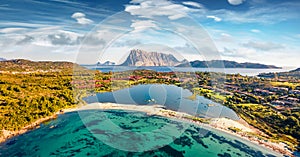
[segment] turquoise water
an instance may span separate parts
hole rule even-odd
[[[133,112],[118,110],[110,110],[106,111],[96,110],[87,110],[84,111],[68,113],[61,115],[55,120],[42,124],[40,128],[19,136],[0,146],[0,156],[94,156],[165,156],[174,156],[178,157],[183,156],[225,157],[232,156],[253,156],[257,157],[264,156],[278,156],[260,148],[234,137],[219,132],[206,130],[199,126],[187,123],[156,116],[149,116],[141,112]]]

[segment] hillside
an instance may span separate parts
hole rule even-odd
[[[278,69],[281,67],[277,67],[273,65],[267,65],[256,63],[248,63],[250,62],[243,63],[239,63],[234,61],[220,60],[202,61],[197,60],[195,61],[191,61],[188,65],[188,63],[181,64],[177,66],[180,67],[189,67],[189,66],[193,67],[202,68],[246,68],[263,69]]]
[[[263,73],[258,75],[259,77],[272,78],[276,78],[274,77],[281,78],[287,78],[291,77],[300,79],[298,78],[300,78],[300,68],[297,68],[297,69],[289,71],[290,72],[286,72],[272,73]]]
[[[78,65],[70,62],[58,62],[44,61],[40,61],[36,62],[28,60],[22,59],[14,59],[16,60],[11,60],[1,61],[0,64],[0,71],[8,71],[21,72],[28,71],[26,72],[38,71],[67,71],[65,70],[71,71],[74,67],[78,68],[82,68]]]
[[[125,61],[125,62],[122,63],[121,66],[175,66],[181,64],[183,63],[179,61],[171,54],[167,54],[155,52],[147,52],[142,50],[136,49],[130,51],[129,55]]]

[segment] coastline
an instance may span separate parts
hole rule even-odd
[[[74,112],[79,111],[96,109],[103,110],[127,110],[132,111],[143,112],[149,115],[155,115],[182,121],[197,125],[209,130],[213,129],[213,130],[222,132],[234,137],[237,137],[250,143],[259,146],[272,150],[280,155],[284,155],[293,156],[291,151],[287,149],[285,144],[281,143],[276,143],[262,140],[257,137],[249,135],[249,133],[259,134],[263,133],[255,128],[251,126],[242,119],[237,121],[226,118],[206,118],[204,119],[195,117],[186,113],[165,109],[164,106],[158,105],[132,105],[126,104],[104,103],[94,103],[86,105],[72,108],[62,109],[61,111],[57,112],[50,116],[43,118],[39,119],[33,123],[26,126],[20,130],[16,131],[11,131],[3,130],[3,135],[0,139],[0,144],[7,142],[14,137],[25,133],[28,131],[39,128],[40,124],[47,121],[55,119],[58,115],[70,112]],[[228,128],[235,128],[240,131],[234,131]]]
[[[77,110],[77,108],[66,108],[68,109],[60,109],[62,110],[55,113],[52,115],[42,118],[39,119],[30,124],[27,125],[21,129],[16,131],[12,131],[6,130],[5,129],[1,130],[3,135],[1,136],[0,137],[0,144],[2,144],[17,136],[18,136],[32,130],[39,128],[42,123],[56,119],[60,114],[64,114],[64,112],[65,110],[68,111]]]
[[[251,126],[243,120],[241,119],[237,121],[226,118],[214,118],[206,119],[205,117],[205,122],[202,122],[200,118],[193,120],[194,116],[181,112],[165,109],[164,106],[158,105],[133,105],[127,104],[105,103],[94,103],[83,106],[80,108],[70,110],[66,110],[65,113],[70,112],[88,110],[96,109],[103,110],[127,110],[132,111],[143,112],[149,115],[155,115],[182,121],[197,125],[209,130],[212,129],[222,132],[249,142],[252,144],[266,148],[280,154],[280,155],[284,155],[293,156],[291,151],[286,148],[286,144],[282,143],[276,143],[269,141],[265,141],[254,136],[249,135],[249,133],[263,134],[261,131]],[[232,127],[242,130],[238,132],[234,132],[227,128]]]

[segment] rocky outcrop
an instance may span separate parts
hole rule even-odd
[[[185,61],[179,61],[171,54],[167,54],[155,52],[147,52],[142,50],[136,49],[132,50],[131,50],[129,55],[125,61],[120,65],[125,66],[176,66],[183,63]]]
[[[112,66],[116,64],[113,62],[107,61],[103,63],[98,62],[97,65],[98,66]]]

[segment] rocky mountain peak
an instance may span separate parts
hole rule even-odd
[[[168,54],[156,52],[149,52],[142,50],[138,49],[135,49],[131,50],[127,58],[124,63],[120,64],[123,66],[175,66],[180,64],[183,62],[178,61],[172,54]]]

